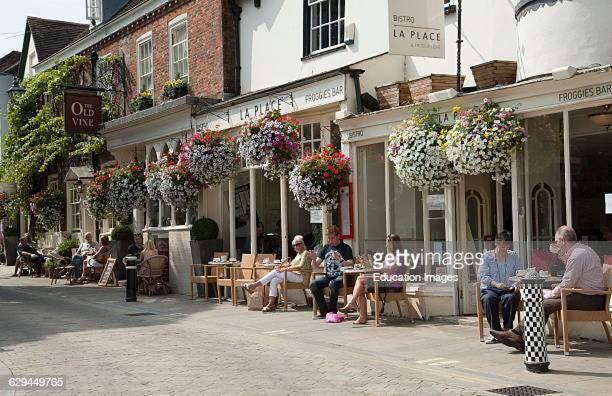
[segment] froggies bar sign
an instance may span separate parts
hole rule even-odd
[[[389,6],[388,24],[389,28],[389,54],[441,58],[445,58],[444,13],[444,5],[443,0],[389,0]]]
[[[97,132],[102,121],[101,106],[101,97],[94,92],[70,90],[64,91],[64,105],[65,127],[66,133],[93,133]]]

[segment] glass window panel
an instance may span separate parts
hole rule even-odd
[[[314,51],[320,49],[320,30],[319,28],[315,28],[312,32],[311,45],[311,50]]]
[[[357,148],[357,171],[359,175],[358,192],[358,213],[359,228],[360,254],[380,252],[383,252],[385,247],[386,228],[385,203],[385,178],[380,176],[384,175],[386,159],[384,149],[384,143],[378,143]]]
[[[331,0],[330,4],[331,12],[331,21],[336,20],[338,19],[339,7],[338,0]]]
[[[331,29],[330,46],[334,46],[338,44],[339,37],[339,33],[338,28],[339,24],[337,22],[331,24]]]
[[[304,125],[303,126],[303,134],[302,139],[305,140],[311,140],[311,124],[306,124]]]
[[[326,25],[321,28],[321,49],[329,47],[329,25]]]
[[[321,10],[321,23],[323,24],[328,23],[330,19],[329,8],[329,0],[326,0],[320,4]]]
[[[345,14],[345,0],[340,0],[340,17],[343,18],[344,18]]]
[[[345,25],[344,20],[342,20],[341,19],[340,24],[339,37],[340,35],[339,41],[340,43],[344,42],[344,27]]]
[[[311,27],[315,27],[320,25],[320,14],[319,9],[320,11],[320,5],[315,5],[311,7]]]
[[[313,125],[312,123],[313,132],[312,139],[321,139],[321,130],[320,123],[314,123]]]
[[[313,144],[314,151],[315,150],[321,149],[320,148],[320,143],[319,141],[315,141]]]

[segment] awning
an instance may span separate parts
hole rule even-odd
[[[92,168],[88,166],[82,166],[78,167],[70,167],[65,177],[64,182],[73,182],[79,180],[92,179],[94,172]]]

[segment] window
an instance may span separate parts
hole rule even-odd
[[[189,74],[188,57],[188,37],[186,20],[184,20],[174,25],[170,28],[170,78],[173,79],[177,77],[187,79]]]
[[[153,91],[153,70],[152,47],[152,39],[150,35],[138,42],[138,66],[139,88],[140,91]]]
[[[345,0],[307,0],[305,15],[305,24],[308,28],[308,31],[305,30],[305,55],[314,53],[343,44],[344,38]]]
[[[301,127],[301,142],[302,154],[304,155],[312,153],[314,151],[319,149],[321,145],[321,128],[320,123],[314,123],[310,124],[303,124]]]
[[[475,240],[479,241],[483,240],[486,232],[486,216],[487,206],[485,200],[481,194],[481,193],[475,190],[468,190],[466,193],[465,201],[469,235],[468,236],[468,240]]]
[[[537,241],[550,241],[554,239],[555,226],[554,221],[555,205],[554,192],[548,184],[544,183],[539,183],[533,188],[531,196],[532,202],[532,227],[533,239]]]
[[[101,19],[101,6],[102,0],[86,0],[86,19],[91,20],[100,21]]]
[[[445,15],[446,15],[457,12],[456,11],[456,0],[444,0],[444,9]]]
[[[69,188],[69,202],[71,217],[71,226],[72,230],[81,230],[81,197],[77,190],[75,183],[72,183]]]

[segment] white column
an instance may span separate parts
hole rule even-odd
[[[386,235],[391,234],[391,222],[392,224],[391,213],[390,198],[391,194],[390,189],[391,170],[390,161],[388,158],[385,158],[385,210]],[[384,147],[384,151],[386,154],[387,150],[388,142],[385,140]]]
[[[175,214],[176,210],[174,206],[175,205],[171,205],[171,226],[176,226],[176,218]]]
[[[495,182],[496,196],[496,209],[497,227],[496,229],[497,233],[503,231],[503,206],[502,189],[502,185],[499,183]]]
[[[565,110],[563,113],[563,130],[564,152],[564,166],[565,188],[565,197],[566,219],[566,225],[572,227],[573,222],[572,215],[572,203],[571,180],[571,164],[570,141],[570,128],[569,111]]]
[[[519,255],[521,262],[527,263],[527,255],[524,244],[525,237],[524,232],[524,210],[525,210],[523,202],[524,196],[524,190],[523,192],[524,183],[521,178],[521,172],[518,152],[515,148],[512,152],[511,177],[512,199],[512,208],[513,232],[514,249]]]
[[[151,201],[148,197],[146,200],[145,211],[145,224],[144,228],[149,228],[151,223]]]
[[[455,197],[454,191],[454,187],[444,187],[445,207],[445,227],[446,251],[452,254],[456,252],[458,248],[457,244],[456,229]],[[459,315],[459,282],[455,282],[452,292],[453,304],[453,315]],[[447,270],[449,275],[457,274],[458,271],[451,266],[447,266]]]
[[[289,257],[288,239],[287,220],[288,215],[287,198],[287,176],[282,176],[279,181],[280,189],[280,195],[281,227],[282,251],[282,257],[280,258],[285,258]]]
[[[256,203],[257,205],[256,196],[256,170],[253,168],[249,168],[249,182],[250,214],[250,237],[251,241],[250,246],[252,255],[257,253],[257,212]]]
[[[428,252],[430,249],[430,232],[429,209],[427,200],[428,198],[428,190],[424,189],[422,192],[422,204],[423,230],[424,252]],[[424,274],[431,274],[431,263],[427,259],[428,255],[425,255],[425,267]]]
[[[137,233],[141,232],[143,227],[142,220],[142,210],[140,209],[133,209],[133,214],[132,212],[134,228],[134,232]]]
[[[230,242],[229,240],[230,253],[230,257],[237,257],[236,245],[236,241],[235,212],[235,181],[233,177],[228,180],[228,194],[229,216],[229,234]]]
[[[164,206],[165,205],[163,201],[161,200],[162,199],[158,200],[158,227],[162,227],[163,225]]]
[[[528,148],[529,140],[524,145],[523,149],[524,153],[524,164],[525,174],[524,178],[525,204],[525,223],[526,231],[525,235],[526,243],[527,259],[525,268],[531,267],[532,251],[532,219],[531,196],[531,192],[529,174],[530,169],[529,165]],[[526,125],[525,126],[527,129],[527,121],[525,121]]]

